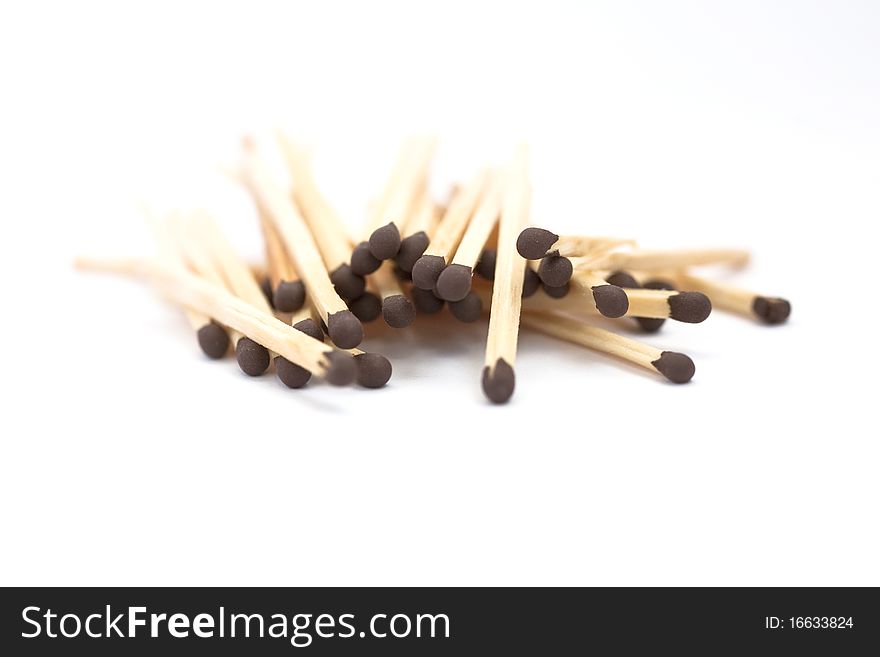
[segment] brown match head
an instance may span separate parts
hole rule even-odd
[[[304,305],[305,299],[305,291],[304,284],[298,280],[293,281],[280,281],[273,294],[272,306],[280,312],[288,313],[297,311]]]
[[[374,258],[385,261],[392,258],[397,255],[401,244],[401,237],[398,228],[394,222],[389,223],[375,230],[369,237],[369,249]]]
[[[364,277],[353,273],[349,264],[342,264],[333,271],[330,275],[330,279],[338,295],[344,300],[349,300],[356,299],[364,293],[366,284]]]
[[[381,354],[375,353],[365,353],[354,356],[354,360],[357,368],[357,383],[363,387],[372,389],[384,387],[390,379],[392,374],[392,366],[389,360]]]
[[[563,298],[569,293],[570,289],[570,285],[567,281],[567,283],[561,286],[556,287],[544,285],[543,286],[544,293],[552,298],[559,299]]]
[[[306,385],[310,379],[312,375],[308,370],[292,362],[281,356],[277,356],[274,360],[278,379],[286,386],[293,389],[300,388]]]
[[[419,314],[432,315],[437,313],[442,309],[445,302],[434,295],[432,291],[423,290],[414,286],[410,292],[412,300]]]
[[[612,273],[605,279],[608,284],[617,286],[623,288],[627,288],[638,289],[640,286],[637,280],[628,272],[620,270]]]
[[[479,296],[475,292],[471,291],[462,300],[448,303],[449,309],[453,316],[460,321],[464,323],[471,323],[479,319],[482,313],[483,305]]]
[[[397,265],[405,272],[411,273],[416,262],[424,253],[430,243],[430,239],[424,231],[420,231],[408,236],[402,240],[396,258]]]
[[[422,255],[415,263],[412,270],[412,280],[414,285],[419,288],[425,290],[434,290],[439,277],[446,265],[445,259],[441,256],[433,255]]]
[[[260,286],[261,290],[268,303],[274,308],[273,292],[271,280],[267,275],[261,279]]]
[[[364,323],[373,321],[378,318],[381,313],[382,305],[381,299],[376,295],[370,292],[365,292],[363,295],[348,304],[349,308],[359,321]]]
[[[350,310],[344,310],[328,315],[328,333],[332,342],[341,349],[350,349],[358,346],[363,339],[364,333],[362,324]]]
[[[474,273],[489,281],[495,280],[494,279],[495,270],[497,258],[497,249],[484,249],[474,269]]]
[[[335,350],[325,354],[328,364],[325,374],[325,380],[330,384],[336,386],[343,386],[351,384],[357,377],[358,369],[353,356],[347,352]]]
[[[488,366],[484,367],[482,375],[482,385],[484,393],[490,401],[497,404],[506,403],[512,395],[515,387],[515,374],[513,369],[504,359],[498,358],[493,369]]]
[[[294,324],[293,328],[321,342],[324,342],[324,333],[319,324],[313,318],[306,318]]]
[[[591,288],[595,304],[598,311],[604,316],[611,318],[616,318],[624,316],[629,308],[629,300],[625,292],[622,288],[615,285],[599,285]]]
[[[669,381],[680,384],[689,382],[692,378],[695,372],[695,366],[691,358],[684,354],[670,351],[663,351],[659,359],[651,363],[655,369],[666,377]]]
[[[447,301],[453,302],[463,300],[471,289],[472,275],[472,271],[471,267],[459,264],[452,264],[442,270],[437,280],[436,289],[437,296]]]
[[[405,328],[412,324],[416,316],[416,312],[415,308],[408,298],[403,295],[397,294],[387,297],[382,300],[382,314],[383,318],[388,325],[394,328]]]
[[[656,333],[661,329],[666,320],[662,318],[650,318],[636,317],[635,319],[644,333]],[[674,290],[675,286],[671,282],[664,279],[649,279],[644,282],[642,287],[646,289],[663,290]]]
[[[227,353],[230,342],[228,334],[220,325],[212,321],[200,328],[197,333],[197,337],[199,345],[204,354],[212,359],[220,359]]]
[[[518,237],[516,243],[516,248],[518,252],[523,258],[531,260],[537,260],[543,258],[554,244],[558,241],[559,236],[545,229],[534,227],[530,227],[523,230]]]
[[[784,298],[756,296],[752,305],[752,309],[755,315],[765,323],[769,325],[776,325],[784,323],[789,317],[791,310],[791,305],[789,301]]]
[[[247,337],[242,337],[236,345],[236,356],[240,369],[246,374],[250,376],[260,376],[267,370],[270,364],[270,358],[268,350],[251,339]]]
[[[403,269],[398,265],[395,264],[393,270],[394,274],[398,279],[406,281],[411,281],[412,279],[411,271],[407,271]]]
[[[698,323],[702,322],[710,315],[712,308],[711,301],[705,294],[698,292],[681,292],[668,298],[668,303],[670,310],[670,317],[675,320],[687,323]]]
[[[524,272],[524,277],[522,293],[522,298],[527,298],[536,293],[541,286],[541,282],[540,278],[534,270],[527,266]]]
[[[369,243],[365,241],[360,243],[353,249],[350,261],[350,269],[355,275],[365,276],[374,272],[380,267],[382,261],[374,257],[371,252],[369,247]]]
[[[553,287],[559,287],[566,284],[571,278],[573,271],[573,267],[571,262],[568,258],[554,254],[542,258],[538,270],[538,274],[544,284]]]

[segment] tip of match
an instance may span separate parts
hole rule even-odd
[[[518,237],[516,243],[516,248],[518,252],[523,258],[531,260],[537,260],[543,258],[547,252],[559,238],[559,236],[545,229],[534,227],[530,227],[523,230]]]
[[[300,280],[294,281],[280,281],[273,293],[272,302],[272,306],[280,312],[291,313],[301,309],[305,302],[305,290],[304,285]]]
[[[482,301],[478,294],[470,290],[463,299],[448,303],[449,310],[454,317],[461,322],[466,323],[471,323],[477,321],[480,317],[482,313],[483,307]]]
[[[197,332],[197,337],[200,347],[205,355],[212,359],[220,359],[227,353],[230,342],[227,332],[219,325],[212,321],[201,327]]]
[[[270,364],[270,358],[268,350],[251,339],[247,337],[242,337],[236,345],[236,358],[240,368],[243,372],[249,376],[260,376],[267,370]]]
[[[421,231],[408,236],[402,240],[396,258],[396,263],[400,269],[410,275],[417,260],[423,255],[429,244],[430,240],[425,231]]]
[[[389,223],[377,229],[370,235],[368,243],[371,254],[377,259],[382,261],[390,259],[396,256],[399,250],[401,243],[401,237],[398,229],[394,221]]]
[[[571,278],[573,271],[573,267],[571,262],[568,258],[556,254],[543,257],[538,268],[538,274],[543,284],[552,287],[560,287],[566,284]]]
[[[381,266],[382,261],[373,256],[368,242],[361,242],[353,249],[350,261],[350,269],[355,275],[365,276],[374,272]]]
[[[343,386],[348,385],[355,381],[358,373],[358,369],[353,356],[346,352],[334,350],[326,354],[328,365],[325,375],[325,380],[330,384],[336,386]]]
[[[282,356],[277,356],[274,361],[276,369],[276,374],[278,378],[283,384],[289,388],[296,389],[305,386],[311,378],[311,372],[304,368],[296,364],[291,362]]]
[[[387,297],[382,302],[382,316],[386,323],[393,328],[405,328],[412,324],[416,315],[416,310],[412,303],[405,296],[397,294]]]
[[[628,297],[623,289],[615,285],[599,285],[592,288],[593,297],[598,311],[605,317],[614,318],[618,318],[624,316],[629,308],[629,301]]]
[[[670,316],[672,319],[686,323],[701,323],[711,315],[712,305],[710,300],[705,294],[698,292],[681,292],[669,297],[668,302],[670,310]]]
[[[412,270],[412,280],[414,285],[419,288],[425,290],[433,291],[442,272],[446,265],[445,259],[441,256],[435,255],[422,255],[415,263]]]
[[[768,325],[777,325],[786,322],[791,313],[791,305],[789,301],[782,298],[757,296],[753,302],[752,309],[756,316]]]
[[[447,301],[454,302],[464,299],[471,290],[472,276],[472,271],[470,267],[459,264],[452,264],[442,270],[437,280],[436,287],[437,296]]]
[[[368,352],[354,356],[354,360],[357,368],[357,383],[363,387],[372,389],[384,387],[390,379],[392,374],[392,366],[389,360],[381,354]]]
[[[348,303],[349,308],[358,320],[364,323],[373,321],[378,318],[381,313],[382,303],[378,296],[370,292],[366,292],[356,299]]]
[[[506,403],[512,395],[515,387],[515,374],[513,368],[503,359],[498,359],[495,364],[494,369],[489,366],[484,367],[482,375],[482,386],[484,393],[488,399],[494,403],[499,404]]]
[[[363,276],[358,275],[353,272],[350,265],[346,264],[342,264],[333,271],[330,275],[330,279],[338,295],[344,300],[351,300],[356,299],[363,295],[366,286],[366,282]]]
[[[678,384],[690,382],[695,372],[695,366],[691,358],[684,354],[670,351],[664,351],[658,360],[651,362],[656,370],[662,374],[670,381]]]
[[[311,318],[306,318],[294,324],[293,328],[321,342],[324,342],[324,333],[319,324]]]
[[[364,333],[362,324],[350,310],[342,310],[328,316],[328,333],[333,343],[341,349],[349,349],[357,347],[363,339]]]

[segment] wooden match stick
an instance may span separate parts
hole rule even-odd
[[[676,383],[685,383],[691,380],[695,371],[694,362],[686,355],[681,353],[661,350],[635,340],[557,313],[533,313],[527,310],[522,317],[522,323],[529,328],[554,337],[585,346],[592,349],[613,355],[652,371],[660,373],[670,381]]]
[[[330,337],[334,344],[341,348],[354,348],[363,340],[363,326],[336,292],[308,226],[291,200],[275,183],[258,157],[254,144],[246,139],[244,151],[242,178],[249,190],[264,207],[305,285],[309,298],[318,311],[322,321],[327,325]]]
[[[482,375],[482,385],[484,393],[494,403],[503,403],[509,400],[515,388],[515,364],[525,265],[526,261],[515,252],[516,238],[528,222],[531,192],[528,171],[528,151],[525,145],[519,147],[507,173],[503,184],[499,225],[498,245],[484,368]]]
[[[305,288],[287,254],[283,244],[266,212],[259,209],[261,227],[264,239],[268,269],[268,276],[262,280],[269,280],[268,294],[263,289],[265,297],[272,300],[272,306],[280,312],[287,313],[295,312],[304,306],[305,298]]]
[[[526,302],[528,310],[564,310],[568,312],[596,312],[610,318],[627,317],[670,319],[686,323],[701,323],[711,314],[712,304],[708,297],[701,292],[658,289],[624,289],[616,285],[611,285],[603,278],[590,272],[577,272],[568,283],[572,293],[557,299],[542,295],[537,295]]]
[[[693,289],[706,294],[714,305],[726,311],[757,319],[768,325],[776,325],[786,322],[791,312],[791,305],[789,301],[783,298],[765,296],[724,283],[703,278],[680,270],[672,275],[679,286]]]
[[[520,255],[529,260],[539,260],[551,254],[565,257],[582,256],[598,251],[603,251],[621,246],[633,246],[636,241],[629,239],[606,237],[578,236],[561,236],[544,229],[536,227],[528,227],[522,231],[518,237],[516,247]]]
[[[430,243],[423,254],[414,264],[412,269],[413,285],[424,290],[434,290],[441,273],[451,259],[487,187],[490,177],[489,170],[483,170],[454,197],[447,210],[434,232]]]
[[[439,297],[450,302],[456,302],[465,298],[470,290],[473,272],[488,239],[498,220],[501,204],[500,193],[500,183],[498,175],[492,175],[484,195],[480,201],[465,231],[449,265],[444,268],[437,279],[436,292]]]
[[[588,253],[570,258],[574,269],[609,270],[631,269],[636,270],[655,270],[696,266],[724,264],[740,267],[748,262],[750,255],[747,251],[736,249],[684,249],[682,250],[640,250],[628,252]]]
[[[315,180],[308,158],[303,150],[284,134],[278,133],[278,140],[293,181],[293,197],[310,229],[338,295],[346,301],[357,299],[365,292],[365,281],[363,277],[353,273],[349,264],[352,247],[347,230],[336,211],[321,192]]]
[[[144,260],[136,267],[124,267],[117,273],[130,274],[135,271],[148,277],[166,297],[175,303],[209,317],[264,346],[334,385],[347,385],[356,378],[356,366],[350,354],[320,343],[274,317],[250,305],[221,286],[178,268],[168,267],[160,263]],[[99,259],[79,258],[75,264],[79,268],[113,272],[113,262],[103,262]]]
[[[380,262],[395,257],[399,250],[401,242],[401,227],[410,212],[419,191],[423,188],[436,147],[436,140],[432,138],[414,138],[405,142],[379,201],[372,209],[363,240],[357,245],[351,255],[350,264],[353,272],[359,275],[366,275],[378,269]]]
[[[209,317],[188,308],[181,308],[191,326],[196,332],[199,345],[205,355],[213,359],[221,359],[229,350],[230,338],[225,328]],[[169,230],[167,223],[158,221],[151,217],[149,222],[152,232],[157,244],[158,255],[158,261],[168,267],[184,268],[186,263]],[[135,264],[130,270],[133,274],[137,273]]]

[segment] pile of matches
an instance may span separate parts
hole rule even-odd
[[[446,305],[459,322],[475,322],[488,310],[488,334],[481,388],[492,402],[505,403],[512,394],[519,325],[635,363],[676,383],[687,383],[695,373],[693,361],[684,354],[663,350],[594,325],[590,318],[631,318],[646,333],[656,333],[667,319],[689,323],[703,322],[714,307],[776,325],[787,320],[791,305],[784,299],[759,295],[696,275],[691,268],[708,265],[742,266],[749,254],[737,249],[643,251],[630,239],[586,236],[563,236],[529,225],[530,197],[526,147],[519,147],[507,168],[482,170],[475,178],[455,188],[445,206],[434,204],[426,190],[437,141],[427,138],[411,138],[405,144],[361,234],[353,238],[315,181],[306,151],[287,137],[277,136],[290,176],[290,186],[274,180],[252,139],[245,139],[239,166],[231,173],[253,198],[265,244],[266,268],[254,268],[242,260],[212,220],[201,212],[152,222],[157,243],[156,256],[146,259],[79,259],[80,268],[141,276],[186,313],[203,352],[213,360],[224,357],[233,343],[240,370],[251,376],[263,375],[273,364],[279,379],[289,388],[301,388],[315,375],[336,386],[357,382],[368,389],[385,386],[393,369],[385,356],[360,350],[365,324],[379,318],[395,329],[406,329],[418,314],[435,315]]]

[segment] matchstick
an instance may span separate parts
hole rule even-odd
[[[611,318],[623,317],[628,311],[630,303],[626,292],[621,288],[615,285],[611,285],[600,277],[590,272],[579,272],[576,276],[564,281],[559,285],[550,284],[543,280],[546,285],[552,288],[556,288],[568,286],[587,302],[587,306],[605,316]]]
[[[483,170],[455,196],[435,230],[430,243],[424,253],[414,264],[412,270],[413,285],[424,290],[434,290],[441,273],[451,259],[486,189],[490,176],[489,170]]]
[[[179,268],[168,267],[160,263],[145,260],[135,269],[153,282],[162,294],[177,304],[213,318],[218,322],[264,346],[334,385],[347,385],[353,381],[357,374],[354,360],[350,354],[320,343],[274,317],[254,307],[228,291],[222,286]],[[99,259],[80,258],[76,263],[79,268],[113,272],[112,262],[103,262]],[[130,274],[132,269],[126,268],[118,273]]]
[[[442,271],[436,280],[436,292],[439,297],[449,302],[457,302],[465,298],[470,290],[473,272],[491,232],[497,223],[500,212],[500,183],[498,175],[492,175],[485,192],[463,234],[450,263]]]
[[[358,298],[348,303],[349,308],[359,321],[366,323],[374,321],[381,315],[382,309],[382,300],[372,291],[368,290]]]
[[[635,240],[609,237],[571,236],[561,236],[544,229],[535,227],[530,227],[523,230],[518,237],[516,246],[519,254],[529,260],[539,260],[549,255],[556,255],[565,257],[582,256],[599,251],[604,252],[616,247],[635,244]]]
[[[599,351],[613,355],[662,375],[672,382],[680,384],[690,381],[695,371],[694,362],[686,355],[678,352],[664,351],[604,329],[555,313],[533,313],[527,310],[522,317],[523,325],[542,333]]]
[[[482,375],[482,389],[492,403],[506,403],[513,393],[515,385],[515,364],[524,275],[526,263],[515,251],[516,238],[528,222],[531,192],[528,174],[528,151],[525,145],[519,147],[507,172],[503,184],[498,237],[498,244],[484,367]],[[467,195],[464,191],[459,196]]]
[[[272,223],[264,211],[260,211],[260,222],[265,244],[268,273],[262,280],[269,282],[268,290],[263,286],[264,297],[271,301],[272,307],[280,312],[287,313],[295,312],[302,307],[305,301],[305,288],[298,276]]]
[[[197,339],[200,347],[205,355],[212,359],[219,359],[225,356],[229,349],[230,339],[226,329],[210,318],[188,308],[181,308],[192,328],[196,331]],[[149,224],[157,244],[158,261],[170,267],[185,268],[186,263],[168,228],[168,224],[151,218]]]
[[[698,266],[726,264],[739,268],[747,263],[750,255],[747,251],[736,249],[683,249],[681,250],[641,250],[626,252],[586,253],[570,259],[575,270],[612,270],[629,269],[643,271]]]
[[[436,146],[436,140],[429,138],[407,140],[402,149],[379,201],[372,210],[364,238],[355,248],[351,257],[351,267],[353,272],[359,275],[365,275],[377,270],[380,262],[397,256],[401,242],[401,227],[410,212],[419,191],[423,187]]]
[[[418,314],[431,315],[440,312],[445,304],[444,300],[439,298],[431,291],[423,290],[412,285],[409,291],[411,299],[416,309]]]
[[[768,325],[777,325],[786,322],[790,315],[791,305],[789,301],[783,298],[765,296],[724,283],[703,278],[684,271],[674,273],[674,280],[679,286],[697,290],[707,295],[714,305],[726,311],[757,319]]]
[[[341,348],[354,348],[363,340],[363,328],[360,322],[337,293],[330,279],[317,246],[304,220],[293,203],[275,183],[258,157],[253,143],[246,139],[244,151],[242,178],[251,193],[264,207],[305,285],[310,301],[316,308],[322,321],[327,325],[330,337],[334,344]]]
[[[314,238],[338,295],[345,300],[353,300],[361,296],[365,289],[365,281],[363,277],[353,273],[349,264],[352,247],[346,228],[335,210],[321,192],[315,180],[306,154],[289,138],[279,132],[278,139],[293,181],[293,196]]]

